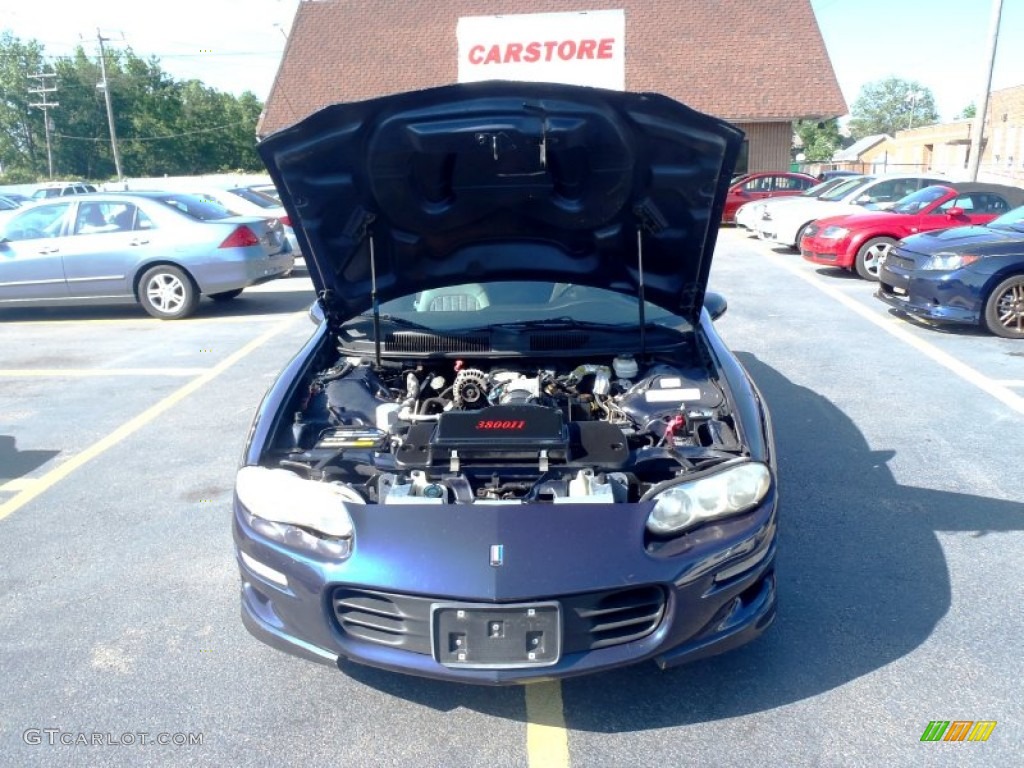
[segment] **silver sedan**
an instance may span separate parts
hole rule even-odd
[[[162,319],[178,319],[193,313],[202,294],[216,301],[230,300],[250,286],[291,272],[295,259],[278,220],[249,216],[236,216],[217,203],[189,194],[155,192],[84,194],[27,206],[5,222],[0,233],[0,306],[63,303],[137,301],[149,314]]]

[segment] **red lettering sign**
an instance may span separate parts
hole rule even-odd
[[[614,38],[604,38],[600,40],[590,39],[551,41],[512,42],[505,44],[494,44],[488,47],[479,44],[470,47],[467,56],[469,62],[474,65],[550,62],[557,60],[567,61],[589,59],[614,59]]]
[[[525,429],[526,424],[525,420],[479,420],[476,426],[476,430],[521,430]]]

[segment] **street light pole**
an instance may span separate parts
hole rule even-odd
[[[103,44],[108,38],[104,38],[97,27],[97,35],[100,51],[100,61],[102,81],[99,87],[103,89],[113,156],[118,182],[123,181],[123,176],[118,146],[110,92],[105,65],[105,52]]]
[[[971,140],[969,152],[968,181],[977,181],[987,109],[997,46],[1002,4],[1002,0],[993,0],[992,12],[989,37],[989,49],[984,88],[980,97],[971,132]]]

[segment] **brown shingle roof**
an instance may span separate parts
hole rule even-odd
[[[446,0],[307,0],[299,4],[288,43],[258,131],[260,135],[270,134],[329,104],[370,98],[390,93],[451,83],[457,81],[457,19],[463,16],[624,9],[626,22],[626,88],[630,91],[660,91],[695,108],[734,121],[757,122],[840,116],[848,111],[808,0]]]

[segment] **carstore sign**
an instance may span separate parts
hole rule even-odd
[[[625,23],[623,10],[531,14],[459,18],[457,29],[459,55],[458,82],[472,82],[495,79],[541,82],[555,82],[625,90]]]

